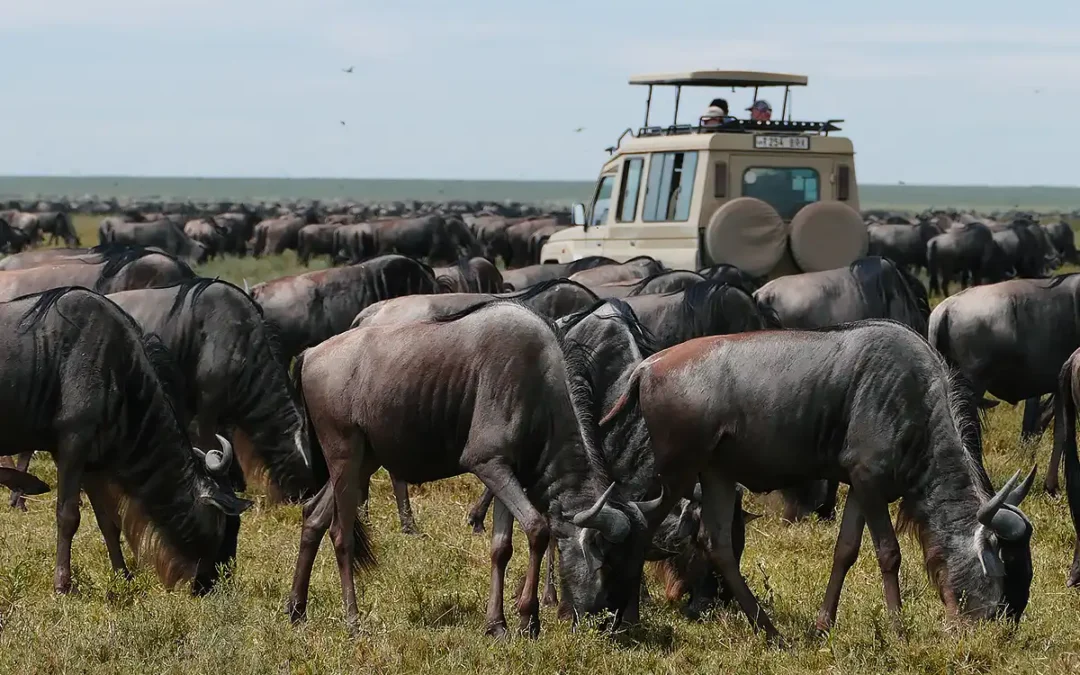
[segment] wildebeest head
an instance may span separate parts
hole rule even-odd
[[[227,566],[235,559],[240,522],[240,514],[251,506],[252,502],[235,497],[230,477],[230,469],[234,455],[231,443],[221,435],[216,435],[221,449],[210,449],[205,451],[193,446],[193,451],[203,462],[217,489],[217,493],[206,497],[207,501],[223,513],[225,520],[223,535],[216,556],[212,559],[199,561],[192,585],[192,592],[198,596],[209,592],[219,578],[221,566]]]
[[[618,620],[638,590],[648,544],[646,517],[660,506],[663,496],[648,502],[631,502],[616,506],[609,502],[616,486],[613,482],[591,507],[565,518],[558,509],[553,509],[552,524],[559,550],[559,568],[562,590],[568,601],[578,612],[586,614],[611,613]]]
[[[965,613],[987,618],[1002,614],[1017,622],[1027,605],[1033,573],[1031,546],[1032,524],[1018,507],[1034,482],[1035,472],[1034,466],[1025,480],[1018,486],[1020,470],[977,512],[980,525],[976,530],[974,546],[979,553],[984,575],[993,580],[992,586],[998,594],[997,599],[988,598],[978,605],[976,598],[967,598]]]

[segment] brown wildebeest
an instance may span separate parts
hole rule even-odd
[[[617,264],[613,259],[600,256],[590,256],[567,263],[553,263],[532,265],[515,269],[506,270],[503,274],[503,278],[509,290],[522,291],[534,285],[544,282],[568,277],[578,272],[601,266]]]
[[[332,255],[334,251],[334,232],[343,225],[337,223],[318,223],[302,226],[297,235],[297,254],[298,262],[307,266],[312,257],[323,255]]]
[[[375,252],[379,254],[397,253],[431,262],[452,263],[463,256],[479,256],[482,251],[474,236],[459,218],[437,214],[432,214],[421,217],[397,219],[373,223]]]
[[[356,514],[371,474],[381,466],[409,483],[423,483],[471,472],[498,494],[491,541],[492,583],[487,615],[487,632],[500,636],[507,630],[502,601],[505,569],[512,553],[513,520],[519,521],[529,541],[529,562],[525,584],[517,604],[521,628],[534,636],[540,631],[538,589],[542,557],[552,534],[559,546],[561,579],[569,601],[580,614],[610,610],[620,615],[630,602],[629,583],[639,579],[647,543],[638,533],[654,503],[625,502],[612,493],[616,485],[606,476],[582,392],[571,387],[572,363],[552,326],[536,314],[512,302],[494,301],[428,322],[358,328],[330,339],[302,353],[294,371],[316,438],[312,440],[313,455],[324,456],[330,479],[305,510],[304,526],[289,606],[294,621],[305,616],[310,574],[320,541],[331,527],[348,621],[355,622],[357,615],[352,563],[369,561],[366,536]],[[354,526],[362,548],[354,553]]]
[[[207,216],[202,218],[187,221],[183,227],[183,232],[192,240],[202,245],[206,250],[206,255],[208,259],[225,253],[228,245],[229,232],[227,228],[218,224],[214,216]]]
[[[71,543],[80,523],[79,492],[86,491],[103,534],[114,570],[127,576],[115,514],[119,499],[128,501],[122,525],[133,549],[154,555],[161,580],[170,587],[183,578],[194,577],[193,590],[200,593],[210,590],[218,576],[217,565],[228,563],[235,555],[240,515],[251,503],[236,497],[224,478],[233,454],[227,441],[205,453],[192,447],[176,415],[166,386],[175,373],[157,336],[142,333],[133,320],[108,299],[83,288],[56,288],[0,305],[0,381],[0,404],[6,412],[0,427],[5,441],[1,453],[6,456],[42,449],[48,449],[57,466],[57,547],[54,590],[66,594],[71,588]],[[151,523],[158,535],[153,542],[144,536]]]
[[[1080,460],[1077,447],[1077,402],[1080,398],[1080,348],[1073,353],[1060,370],[1058,390],[1054,398],[1055,416],[1053,455],[1057,458],[1064,457],[1066,488],[1070,513],[1077,537],[1074,549],[1074,557],[1067,578],[1067,587],[1080,587]],[[1053,462],[1053,470],[1057,472],[1057,463]]]
[[[569,279],[588,286],[597,286],[603,284],[636,279],[640,280],[665,271],[663,264],[648,256],[639,256],[622,263],[607,265],[579,271],[571,275]]]
[[[334,268],[285,277],[259,284],[251,288],[250,294],[263,309],[266,319],[278,331],[281,343],[281,357],[286,365],[304,349],[346,330],[359,312],[371,304],[384,299],[413,294],[429,294],[437,292],[435,279],[430,267],[418,261],[399,255],[390,255],[376,258],[360,264]]]
[[[145,249],[117,247],[104,247],[100,254],[92,254],[77,262],[69,260],[43,266],[0,272],[0,301],[6,301],[21,296],[65,286],[81,286],[105,294],[125,290],[166,285],[194,277],[194,273],[186,263],[162,252]]]
[[[318,217],[315,209],[308,209],[299,215],[287,216],[280,218],[264,220],[253,227],[253,233],[252,254],[258,256],[280,254],[289,249],[296,250],[299,231],[306,225],[318,223]]]
[[[0,271],[24,269],[52,264],[66,264],[71,261],[75,261],[93,254],[93,249],[85,248],[47,248],[21,252],[10,255],[0,260]]]
[[[630,408],[638,410],[646,422],[666,502],[655,512],[667,512],[679,497],[689,493],[699,475],[702,489],[702,521],[710,538],[712,559],[752,624],[774,638],[781,637],[742,578],[732,548],[731,527],[736,501],[736,482],[755,492],[772,491],[818,479],[835,479],[850,485],[828,587],[816,624],[823,631],[833,626],[844,577],[857,557],[864,526],[868,526],[876,548],[888,609],[895,619],[900,608],[899,583],[900,551],[887,506],[901,497],[901,516],[919,535],[931,579],[950,613],[988,619],[1001,613],[1018,620],[1027,604],[1032,575],[1030,523],[1018,507],[1034,480],[1034,469],[1018,488],[1019,472],[995,495],[981,460],[982,452],[974,397],[954,377],[945,361],[914,330],[891,321],[870,320],[817,331],[767,331],[692,340],[649,357],[632,374],[624,394],[600,423],[601,430]]]
[[[207,249],[203,244],[192,239],[185,233],[182,224],[178,224],[169,219],[163,218],[148,222],[123,222],[103,221],[99,228],[99,242],[101,246],[114,245],[134,247],[154,247],[176,257],[184,259],[193,264],[203,263],[207,257]]]
[[[502,277],[496,266],[486,259],[481,257],[475,257],[470,259],[460,259],[455,266],[433,268],[438,286],[441,292],[452,293],[500,293],[505,290]]]

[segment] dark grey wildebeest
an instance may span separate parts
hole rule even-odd
[[[1049,238],[1038,224],[1025,220],[1019,220],[1009,224],[999,224],[991,227],[993,238],[1001,257],[1003,267],[1011,276],[1023,278],[1041,278],[1060,265],[1060,259]]]
[[[359,312],[376,301],[404,295],[436,293],[437,288],[431,268],[421,262],[399,255],[389,255],[373,259],[363,263],[280,278],[251,287],[251,295],[262,308],[266,318],[280,335],[282,362],[286,364],[304,349],[346,330]]]
[[[930,221],[922,221],[917,224],[873,224],[868,226],[869,242],[868,255],[886,258],[901,268],[918,270],[927,267],[927,247],[929,240],[943,233]]]
[[[954,278],[958,278],[961,286],[978,285],[986,281],[994,282],[1003,280],[1007,274],[1006,263],[989,227],[982,223],[974,222],[965,224],[955,224],[945,233],[931,239],[927,245],[927,264],[930,293],[949,294],[949,285]]]
[[[322,535],[332,528],[347,617],[351,623],[358,617],[352,565],[371,553],[356,513],[368,477],[382,465],[408,483],[422,483],[471,472],[498,495],[492,534],[492,583],[487,615],[487,631],[498,636],[507,631],[502,602],[505,569],[512,552],[513,520],[519,521],[529,541],[529,562],[524,587],[517,603],[521,629],[535,636],[540,629],[538,588],[542,557],[553,534],[559,547],[561,583],[577,613],[609,610],[622,615],[641,572],[647,541],[639,534],[653,505],[622,501],[606,473],[595,439],[595,428],[575,394],[567,356],[554,328],[533,312],[510,301],[493,301],[433,321],[359,328],[332,338],[300,355],[295,372],[314,434],[313,454],[324,458],[330,479],[305,510],[305,522],[289,606],[293,619],[304,617],[312,566]],[[356,533],[361,535],[359,552],[355,551]]]
[[[1060,256],[1062,261],[1075,264],[1080,261],[1077,255],[1074,232],[1071,226],[1067,223],[1063,221],[1057,221],[1043,226],[1046,233],[1050,241]]]
[[[667,270],[663,264],[648,256],[639,256],[630,259],[625,262],[585,269],[571,274],[568,278],[583,285],[595,287],[603,284],[623,281],[643,279]]]
[[[4,438],[3,456],[47,448],[57,465],[57,549],[54,590],[66,594],[71,588],[71,543],[80,522],[79,489],[87,492],[116,572],[128,575],[119,544],[119,529],[122,525],[134,550],[156,558],[158,572],[166,586],[193,575],[195,592],[208,591],[218,576],[217,564],[229,562],[235,555],[240,513],[251,504],[236,497],[224,477],[233,452],[226,441],[205,453],[193,448],[173,408],[166,383],[176,374],[157,336],[143,334],[133,320],[108,299],[82,288],[60,288],[1,304],[0,403],[6,413],[0,425]],[[121,501],[128,504],[120,526],[113,517]],[[154,542],[144,536],[150,523],[157,535]]]
[[[1058,387],[1055,397],[1054,457],[1064,456],[1064,469],[1069,510],[1076,534],[1073,560],[1067,578],[1067,587],[1080,587],[1080,459],[1077,447],[1077,407],[1080,400],[1080,348],[1066,362],[1060,371]]]
[[[433,268],[438,286],[441,292],[456,293],[500,293],[505,290],[502,276],[496,266],[486,259],[481,257],[461,258],[455,266]]]
[[[462,256],[469,257],[478,256],[483,252],[475,238],[459,217],[430,214],[422,217],[389,220],[374,225],[374,248],[376,254],[398,253],[434,263],[452,263]]]
[[[702,522],[709,535],[711,557],[751,623],[776,639],[780,635],[742,578],[730,535],[739,484],[754,492],[766,492],[828,478],[850,485],[826,595],[816,622],[820,630],[833,626],[844,577],[857,558],[864,525],[870,529],[882,575],[887,608],[895,619],[902,604],[899,587],[900,550],[887,505],[901,498],[901,517],[919,535],[927,569],[949,613],[972,618],[991,618],[1001,613],[1018,620],[1026,606],[1032,577],[1031,524],[1018,508],[1034,477],[1034,469],[1018,488],[1019,471],[996,495],[981,462],[982,451],[974,400],[942,359],[915,331],[893,321],[873,320],[813,331],[766,331],[693,340],[649,357],[631,375],[626,392],[600,423],[602,430],[630,410],[639,410],[648,429],[664,500],[656,515],[690,492],[699,476],[702,490]]]
[[[134,247],[153,247],[194,264],[204,262],[207,257],[207,249],[203,244],[192,239],[184,232],[183,226],[176,223],[171,220],[164,218],[148,222],[117,222],[105,219],[99,227],[99,244],[103,246],[108,245],[118,245]]]
[[[194,277],[194,273],[186,263],[162,252],[146,249],[107,246],[100,248],[98,253],[71,260],[54,261],[50,264],[35,267],[0,272],[0,301],[6,301],[20,296],[65,286],[81,286],[104,294],[126,290],[166,285]]]
[[[698,273],[709,280],[717,281],[742,288],[748,293],[752,293],[760,287],[761,282],[734,265],[723,263],[700,269]]]
[[[314,209],[309,208],[298,215],[291,215],[262,221],[253,227],[251,248],[253,255],[257,256],[280,254],[289,249],[296,250],[299,232],[304,226],[318,222],[318,215]]]
[[[931,315],[929,337],[930,343],[971,382],[973,390],[980,397],[987,392],[1013,405],[1025,400],[1022,437],[1038,436],[1050,419],[1040,419],[1039,398],[1058,390],[1058,376],[1063,365],[1080,345],[1080,275],[1070,274],[1043,280],[1018,279],[966,290],[946,299],[936,307]],[[1051,454],[1045,481],[1045,489],[1053,494],[1058,488],[1059,453]]]
[[[705,277],[696,272],[685,270],[667,270],[642,279],[633,279],[601,284],[592,288],[600,298],[625,298],[640,295],[649,295],[670,293],[682,290],[698,282],[705,281]]]
[[[297,261],[307,266],[313,257],[325,255],[330,256],[334,251],[334,234],[341,225],[337,223],[318,223],[306,225],[300,229],[297,235]]]

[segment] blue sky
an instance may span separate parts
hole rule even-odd
[[[1080,109],[1080,3],[1070,0],[949,0],[878,3],[850,0],[743,2],[614,1],[464,2],[328,0],[0,0],[0,89],[5,93],[0,125],[0,174],[90,174],[535,179],[593,179],[608,147],[626,126],[640,126],[645,90],[625,84],[632,73],[700,68],[759,69],[808,74],[811,86],[794,93],[797,119],[841,118],[855,143],[861,182],[1029,185],[1080,185],[1080,132],[1073,125]],[[717,91],[684,94],[684,119],[689,122]],[[653,106],[657,120],[670,118],[672,94],[659,91]],[[746,108],[750,94],[727,92],[733,107]]]

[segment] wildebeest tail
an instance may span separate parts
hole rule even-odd
[[[1077,414],[1076,403],[1073,396],[1073,359],[1069,358],[1061,370],[1059,376],[1059,390],[1055,405],[1057,423],[1054,437],[1055,451],[1064,455],[1064,470],[1067,496],[1070,513],[1076,532],[1080,533],[1080,459],[1078,453],[1076,434],[1076,418]]]
[[[636,367],[628,380],[626,389],[616,402],[611,410],[599,421],[598,426],[602,430],[609,425],[622,414],[639,403],[639,394],[640,380],[646,361]]]
[[[292,372],[292,382],[297,395],[299,404],[302,410],[307,431],[311,456],[312,471],[315,479],[315,484],[322,488],[305,506],[305,515],[308,509],[316,506],[315,501],[325,495],[325,491],[329,491],[332,499],[333,486],[329,484],[329,473],[327,463],[305,400],[302,379],[305,352],[300,353],[294,360]],[[353,539],[354,547],[351,565],[357,573],[362,569],[373,567],[376,563],[373,546],[363,521],[361,512],[358,507],[353,524]]]

